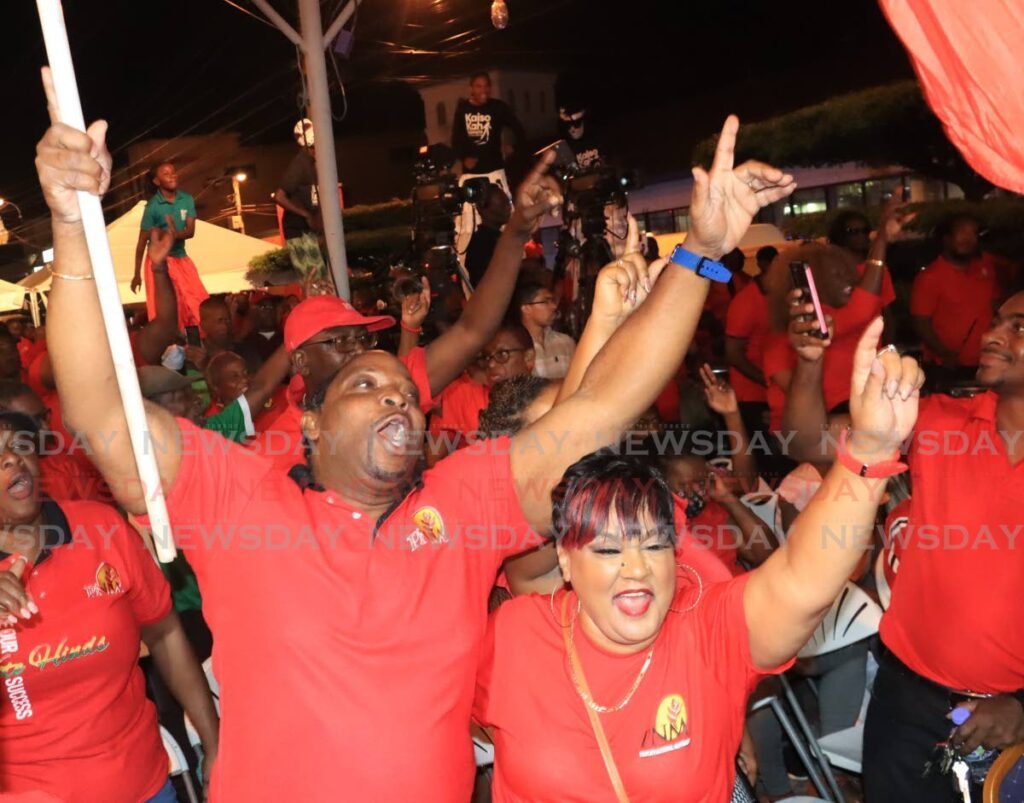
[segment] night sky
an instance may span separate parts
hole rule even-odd
[[[632,0],[628,3],[589,0],[508,0],[511,22],[505,32],[491,28],[487,0],[365,0],[358,13],[353,62],[339,64],[349,103],[347,118],[335,127],[339,136],[384,127],[418,127],[420,115],[413,93],[382,89],[380,81],[460,76],[479,68],[504,66],[555,69],[589,97],[592,124],[606,128],[628,147],[632,120],[645,129],[637,138],[654,144],[653,168],[674,167],[688,162],[691,143],[711,132],[720,116],[732,109],[751,121],[824,99],[829,95],[912,76],[905,53],[873,0],[827,3],[816,0]],[[300,83],[294,48],[280,33],[221,0],[186,0],[166,6],[130,0],[70,0],[65,8],[86,118],[108,118],[115,160],[134,139],[236,129],[251,143],[286,140],[297,116]],[[0,194],[20,204],[28,217],[41,210],[32,161],[35,143],[47,123],[37,69],[45,60],[33,1],[10,0],[4,4],[5,47],[0,50],[0,67],[5,78]],[[282,15],[297,25],[295,0],[271,0]],[[322,0],[325,25],[344,0]],[[651,132],[666,109],[676,129]],[[256,11],[247,0],[234,0],[238,6]],[[334,92],[335,113],[341,110],[340,93]]]

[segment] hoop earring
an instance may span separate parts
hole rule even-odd
[[[704,590],[703,582],[699,573],[692,567],[686,564],[682,564],[677,562],[676,565],[679,570],[685,569],[692,573],[696,579],[698,584],[698,593],[696,598],[692,604],[687,608],[683,610],[677,610],[669,607],[669,611],[679,614],[684,614],[693,610],[698,605],[702,598]]]
[[[565,589],[567,594],[570,589],[566,589],[566,584],[563,583],[561,586],[554,588],[549,597],[549,606],[552,616],[559,625],[564,629],[572,624],[567,625],[562,623],[560,616],[555,611],[553,605],[554,595],[560,590]],[[578,617],[581,605],[578,597],[574,616]]]

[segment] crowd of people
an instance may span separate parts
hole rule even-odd
[[[738,120],[727,118],[710,169],[695,168],[690,233],[673,254],[647,259],[635,224],[595,280],[593,306],[577,342],[559,330],[559,290],[529,247],[540,220],[564,204],[544,156],[507,203],[507,181],[480,201],[489,244],[473,252],[473,293],[426,338],[424,325],[435,301],[430,282],[398,276],[388,298],[358,300],[267,291],[208,297],[181,246],[194,230],[195,210],[170,164],[158,165],[138,247],[136,279],[147,286],[148,315],[128,326],[150,433],[179,557],[159,568],[151,555],[146,505],[103,321],[75,192],[105,193],[111,172],[103,122],[82,133],[55,121],[37,146],[38,176],[53,219],[54,269],[45,327],[16,317],[0,335],[0,674],[0,798],[73,801],[174,801],[159,726],[174,734],[213,800],[724,801],[745,792],[770,801],[813,791],[770,710],[757,706],[786,676],[802,695],[815,678],[814,725],[819,736],[854,726],[869,688],[861,779],[839,773],[842,794],[871,803],[962,800],[937,752],[970,758],[976,796],[990,752],[1024,741],[1024,629],[1014,607],[1024,552],[1015,545],[1024,480],[1024,293],[1013,294],[1013,267],[980,251],[976,221],[954,217],[938,231],[942,255],[915,278],[909,310],[924,347],[921,361],[891,346],[895,294],[885,255],[910,216],[899,192],[886,205],[875,233],[861,211],[839,215],[826,242],[760,249],[752,276],[736,247],[757,213],[795,190],[793,177],[762,162],[733,163]],[[878,637],[812,660],[796,657],[852,583],[882,602],[874,564],[885,564],[888,604]],[[502,171],[500,128],[514,123],[476,75],[471,97],[456,113],[463,167],[487,174]],[[826,321],[790,277],[792,262],[809,264]],[[944,382],[972,374],[973,393],[934,393],[933,363]],[[476,772],[471,734],[493,745],[493,773]],[[202,665],[211,658],[220,696],[215,706]],[[309,222],[309,209],[289,190],[290,215]],[[899,537],[887,538],[886,515],[903,517]],[[582,134],[581,115],[567,111],[564,123]]]

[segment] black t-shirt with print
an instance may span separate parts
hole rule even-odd
[[[459,158],[476,157],[477,163],[470,171],[474,173],[487,173],[504,168],[504,163],[501,149],[503,129],[511,128],[519,144],[525,139],[522,126],[508,105],[501,100],[492,98],[482,105],[473,105],[466,99],[461,99],[457,104],[453,119],[452,146]]]

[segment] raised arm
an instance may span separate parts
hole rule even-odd
[[[826,408],[823,389],[824,354],[831,342],[831,338],[823,340],[810,334],[820,329],[816,320],[806,320],[814,314],[813,304],[801,304],[799,289],[789,293],[789,310],[790,320],[788,333],[791,344],[798,357],[787,390],[781,429],[792,437],[789,442],[789,456],[796,460],[817,463],[834,458],[834,438],[825,437],[833,427]],[[848,424],[848,417],[834,417],[840,430]],[[838,429],[833,434],[838,437]]]
[[[109,185],[111,159],[105,145],[106,123],[100,120],[89,127],[88,134],[55,122],[37,146],[36,164],[43,193],[52,214],[54,257],[54,281],[50,296],[48,335],[49,352],[60,395],[63,417],[68,428],[82,436],[91,448],[93,459],[120,503],[133,514],[146,512],[113,365],[109,350],[75,191],[102,195]],[[165,488],[174,480],[180,461],[177,426],[172,417],[154,406],[147,406],[147,419],[155,442],[167,448],[154,449]],[[56,117],[56,104],[48,70],[43,71],[52,120]]]
[[[786,543],[752,574],[745,589],[744,604],[752,655],[756,665],[766,668],[781,664],[797,653],[839,594],[871,542],[877,508],[885,492],[886,480],[863,477],[836,461],[819,490],[793,524]],[[880,317],[870,324],[858,344],[853,370],[850,405],[853,425],[847,448],[853,463],[869,466],[893,458],[916,421],[923,372],[912,358],[899,356],[895,351],[877,351],[884,326]]]
[[[654,281],[646,269],[641,273],[636,273],[638,268],[646,268],[640,263],[618,259],[602,269],[597,277],[591,313],[574,351],[566,374],[559,389],[555,404],[560,403],[573,395],[579,387],[592,361],[622,324],[636,308],[636,298],[631,297],[632,289],[640,285],[645,296],[649,293]],[[630,216],[625,244],[620,256],[639,254],[639,236],[636,221]]]
[[[557,182],[545,174],[555,155],[550,152],[536,165],[517,192],[515,208],[499,239],[485,274],[456,323],[426,348],[426,366],[433,396],[437,395],[468,366],[499,328],[513,294],[523,256],[523,248],[544,215],[558,207],[563,202]]]
[[[193,238],[195,234],[195,229],[196,219],[193,215],[187,218],[185,229],[180,230],[173,228],[175,240],[185,240]]]
[[[135,254],[134,263],[134,272],[130,287],[133,293],[137,293],[142,285],[142,265],[147,245],[150,240],[150,234],[151,230],[140,228]]]
[[[166,257],[174,241],[173,226],[168,215],[168,230],[154,228],[150,230],[149,235],[156,313],[154,319],[141,328],[137,336],[135,345],[142,359],[149,365],[158,365],[166,348],[175,340],[178,332],[178,314],[176,294],[168,272]]]
[[[746,354],[747,338],[732,337],[727,335],[725,339],[725,355],[726,361],[730,367],[735,369],[744,376],[762,386],[766,386],[766,381],[762,369],[751,361]]]
[[[254,417],[263,407],[287,376],[290,364],[289,354],[284,345],[280,345],[250,378],[248,389],[244,395]]]
[[[615,334],[591,364],[577,392],[515,438],[512,450],[512,468],[524,514],[539,533],[550,531],[550,490],[557,484],[567,467],[584,455],[615,441],[647,409],[676,371],[693,336],[708,289],[708,280],[680,267],[670,266],[657,278],[649,297]],[[715,259],[734,248],[760,208],[789,195],[795,187],[792,177],[766,165],[750,162],[733,169],[737,119],[730,116],[723,128],[710,173],[695,167],[692,209],[693,224],[686,244],[689,251]],[[639,277],[644,263],[639,253],[621,258],[633,264]],[[642,282],[628,293],[639,304],[647,294]]]

